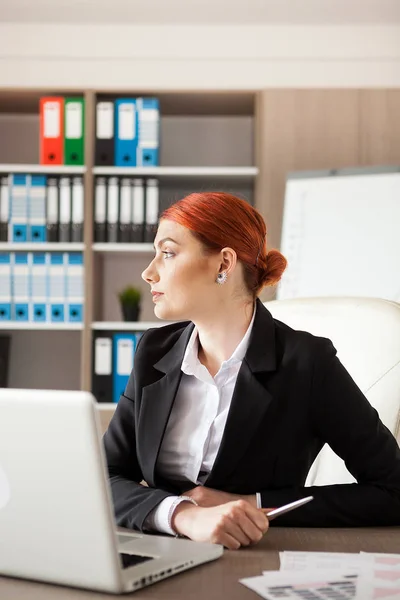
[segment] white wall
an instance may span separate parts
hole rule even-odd
[[[251,26],[201,26],[32,24],[0,23],[0,87],[46,87],[146,89],[162,90],[175,89],[260,89],[268,87],[400,87],[400,26]]]

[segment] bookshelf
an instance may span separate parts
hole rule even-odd
[[[62,252],[79,252],[83,251],[85,247],[85,243],[69,243],[53,242],[33,243],[25,242],[27,243],[0,242],[0,252],[8,251],[13,252],[19,251],[24,252],[38,251],[43,252],[55,251]]]
[[[85,166],[76,166],[60,165],[56,166],[50,165],[26,164],[0,164],[0,173],[29,173],[63,175],[61,174],[70,175],[76,175],[83,174],[87,171]]]
[[[91,326],[93,330],[99,330],[140,331],[145,331],[148,329],[156,327],[161,327],[169,324],[167,321],[148,321],[126,322],[120,321],[108,322],[109,321],[92,322]]]
[[[154,248],[152,244],[148,243],[132,243],[128,244],[120,243],[95,243],[91,246],[94,252],[105,253],[140,253],[151,254],[154,252]]]
[[[155,321],[151,296],[147,284],[139,277],[148,264],[154,251],[153,244],[95,243],[93,217],[95,176],[153,177],[159,179],[160,211],[190,192],[202,190],[225,190],[245,198],[255,204],[260,165],[256,163],[258,132],[257,92],[168,91],[124,89],[114,90],[48,90],[0,89],[0,138],[8,142],[0,146],[0,173],[28,173],[83,176],[85,205],[83,243],[41,243],[30,244],[0,243],[0,251],[26,252],[37,251],[83,251],[85,271],[84,292],[84,323],[36,323],[0,322],[0,334],[12,335],[9,385],[13,387],[35,387],[91,390],[92,340],[94,331],[144,331],[149,328],[163,326],[167,322]],[[139,168],[102,167],[94,165],[95,149],[95,114],[97,101],[103,98],[143,95],[157,96],[160,101],[160,166]],[[52,95],[83,96],[85,100],[85,163],[83,167],[39,165],[39,97]],[[139,323],[122,322],[117,295],[118,291],[127,284],[137,285],[143,293],[142,310]],[[31,364],[22,377],[24,363],[28,359]],[[103,411],[116,406],[108,404],[102,406]]]
[[[162,177],[198,177],[227,178],[225,179],[236,178],[251,179],[257,175],[258,171],[257,167],[147,167],[143,168],[115,167],[94,167],[92,172],[96,175],[121,176],[119,175],[134,176],[150,176],[159,178]]]
[[[79,323],[42,323],[10,321],[2,321],[0,326],[0,330],[7,331],[76,331],[83,331],[83,324]]]

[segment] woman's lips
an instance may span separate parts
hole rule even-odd
[[[156,292],[152,292],[153,301],[155,301],[160,298],[163,294],[163,293]]]

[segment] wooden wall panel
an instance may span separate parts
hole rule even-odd
[[[255,192],[255,204],[266,219],[268,232],[268,246],[279,248],[280,243],[286,175],[289,171],[312,170],[375,165],[400,164],[400,90],[291,90],[265,90],[258,94],[255,119],[255,149],[256,163],[260,170]],[[275,297],[275,289],[266,289],[261,297],[264,301]]]
[[[268,234],[268,246],[279,248],[286,174],[291,171],[322,169],[355,165],[358,161],[358,92],[354,90],[269,90],[260,93],[257,126],[262,128],[257,133],[256,160],[260,170],[256,190],[256,205],[267,220]]]
[[[400,90],[362,90],[359,92],[360,100],[359,130],[360,158],[360,163],[367,166],[376,165],[400,165]]]

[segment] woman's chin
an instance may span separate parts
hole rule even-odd
[[[170,315],[170,311],[164,307],[157,305],[155,305],[154,309],[154,313],[157,318],[164,320],[172,320],[172,318]]]

